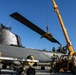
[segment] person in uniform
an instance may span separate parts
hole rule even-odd
[[[58,62],[59,58],[59,57],[55,52],[51,58],[52,61],[51,66],[51,72],[54,72],[55,74],[56,70],[56,63]]]

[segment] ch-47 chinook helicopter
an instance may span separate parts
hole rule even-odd
[[[50,59],[53,54],[53,52],[47,51],[43,51],[29,48],[25,48],[22,46],[20,37],[16,34],[15,35],[12,31],[11,33],[11,29],[7,27],[2,24],[0,24],[0,48],[1,56],[0,58],[2,65],[3,63],[2,68],[5,69],[6,69],[9,64],[9,66],[13,65],[14,68],[19,68],[19,73],[21,74],[24,70],[25,65],[33,66],[35,63],[36,67],[38,62],[42,63],[46,63],[51,62],[51,59]],[[19,13],[16,12],[10,15],[10,16],[14,18],[14,16],[16,16],[15,19],[20,19],[18,20],[26,24],[26,26],[27,26],[41,35],[43,35],[40,37],[45,37],[47,39],[52,42],[59,43],[57,44],[62,45],[54,38],[53,37],[50,33],[44,31],[28,20],[19,14]],[[35,73],[35,69],[31,67],[29,67],[27,71],[27,75],[34,75]],[[60,52],[57,52],[59,56],[65,54],[65,51],[63,54],[63,50],[60,54]],[[43,66],[42,64],[42,66],[41,69]],[[46,67],[46,64],[45,65]],[[33,72],[30,72],[31,71]]]
[[[21,43],[20,38],[17,34],[12,33],[10,28],[7,27],[2,24],[0,24],[0,48],[1,56],[0,58],[2,65],[3,63],[2,68],[4,69],[8,68],[6,67],[9,66],[13,65],[14,68],[19,68],[19,72],[20,74],[25,70],[22,68],[26,67],[23,65],[27,65],[31,66],[35,64],[36,66],[38,62],[42,63],[46,63],[51,62],[51,59],[50,58],[53,54],[53,52],[47,51],[42,51],[34,49],[24,48]],[[23,18],[21,15],[16,12],[16,13],[11,14],[12,17],[15,16],[18,18],[20,18],[20,20],[22,19],[24,20],[21,20],[27,24],[25,25],[33,26],[34,30],[36,27],[36,31],[39,31],[40,34],[45,34],[41,37],[45,37],[44,36],[49,40],[51,41],[52,39],[52,42],[57,42],[55,43],[61,44],[55,39],[54,39],[50,33],[47,33],[42,30],[33,24],[33,25],[31,25],[32,23],[29,21],[25,19],[23,19]],[[31,67],[29,69],[28,67],[27,74],[27,75],[31,75],[32,74],[33,75],[35,74],[35,69]],[[58,54],[59,56],[63,54],[63,53],[58,52]],[[30,74],[30,70],[31,71],[33,70],[33,74],[32,71],[31,74]]]
[[[13,65],[15,69],[16,68],[19,68],[19,73],[21,74],[24,70],[25,65],[33,66],[35,64],[36,66],[38,62],[45,63],[52,61],[51,60],[50,58],[53,54],[53,52],[47,51],[42,51],[33,49],[25,48],[23,47],[21,43],[20,38],[17,34],[12,33],[10,28],[7,27],[2,24],[0,24],[0,49],[1,55],[0,59],[2,64],[3,64],[2,68],[5,69],[6,69],[8,64],[9,66]],[[52,42],[59,43],[57,44],[62,45],[54,38],[53,37],[49,32],[46,32],[41,29],[31,22],[19,14],[19,13],[16,12],[10,15],[10,16],[16,19],[27,26],[28,27],[30,28],[41,35],[41,37],[45,37],[47,39]],[[31,67],[30,66],[27,70],[27,75],[35,75],[35,69]],[[66,52],[61,51],[63,52],[59,53],[61,52],[57,52],[59,56],[65,53]],[[31,71],[33,72],[30,72]]]

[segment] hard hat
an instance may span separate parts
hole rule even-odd
[[[56,53],[54,53],[53,56],[56,56]]]

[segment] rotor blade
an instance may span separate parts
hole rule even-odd
[[[21,15],[18,13],[16,12],[10,15],[10,16],[17,20],[26,26],[33,30],[41,35],[43,35],[45,32],[34,24],[25,18]]]
[[[60,44],[56,39],[54,39],[50,33],[48,34],[44,31],[31,22],[25,18],[17,12],[14,13],[10,15],[10,16],[23,24],[31,29],[39,34],[43,37],[44,37],[50,41],[53,42]],[[44,35],[45,34],[47,35]]]

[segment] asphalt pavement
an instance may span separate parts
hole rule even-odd
[[[50,73],[49,70],[43,70],[45,71],[41,70],[36,70],[36,75],[74,75],[70,73],[72,72],[67,72],[63,73],[59,72],[60,73]],[[1,75],[17,75],[17,73],[9,70],[4,70],[2,73],[4,74],[0,74]],[[23,74],[21,75],[26,75],[26,72]]]

